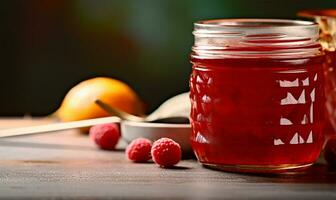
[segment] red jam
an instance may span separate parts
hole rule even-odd
[[[194,151],[199,161],[207,166],[230,171],[265,172],[281,171],[308,166],[316,160],[320,153],[324,141],[323,128],[325,115],[324,110],[325,101],[324,92],[323,58],[321,53],[302,55],[295,57],[268,56],[267,51],[287,50],[291,48],[288,44],[280,47],[261,46],[235,47],[226,47],[222,49],[204,53],[209,47],[200,49],[194,48],[191,57],[191,62],[193,66],[190,81],[191,117],[192,133],[191,140]],[[246,50],[259,52],[256,57],[249,54],[239,53]],[[301,47],[302,51],[312,47],[320,49],[319,45],[310,45]],[[272,40],[259,40],[264,45],[272,42]],[[226,51],[238,52],[233,56]],[[224,56],[218,56],[222,50]],[[231,44],[225,40],[224,44]],[[208,56],[216,52],[214,56]]]
[[[330,128],[325,131],[327,135],[328,138],[333,136],[334,134],[335,136],[336,122],[336,93],[335,89],[336,85],[336,51],[329,51],[325,50],[324,72],[325,74],[325,90],[327,102],[326,103],[326,107],[328,115],[329,120],[331,125]]]
[[[306,164],[314,162],[319,155],[323,141],[322,127],[324,118],[324,107],[323,86],[322,82],[323,76],[320,57],[308,59],[297,60],[253,59],[192,59],[193,69],[190,82],[192,105],[191,115],[192,125],[192,144],[198,159],[202,162],[218,164],[270,165],[279,164]]]

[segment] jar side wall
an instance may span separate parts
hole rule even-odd
[[[239,59],[231,59],[229,66],[224,60],[204,60],[192,60],[193,64],[192,74],[190,79],[191,99],[192,108],[191,113],[192,135],[192,144],[198,159],[203,163],[236,165],[234,164],[258,165],[307,164],[315,161],[319,154],[324,140],[322,129],[324,124],[324,96],[322,63],[317,59],[313,59],[304,63],[296,62],[292,59],[285,62],[267,61]]]

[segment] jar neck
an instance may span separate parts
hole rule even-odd
[[[321,54],[321,47],[318,41],[318,25],[312,22],[289,20],[263,19],[224,19],[222,20],[213,20],[203,21],[196,23],[193,33],[195,37],[195,42],[192,48],[192,57],[203,58],[257,58],[261,57],[266,58],[288,58],[309,57],[316,56]]]

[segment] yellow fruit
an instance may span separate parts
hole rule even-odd
[[[60,120],[65,121],[69,121],[89,119],[93,118],[109,116],[109,114],[103,110],[97,105],[93,102],[98,99],[111,106],[132,114],[139,115],[143,114],[143,105],[141,101],[135,92],[126,84],[120,81],[111,78],[103,77],[97,77],[82,82],[72,88],[66,95],[61,105],[56,114]]]

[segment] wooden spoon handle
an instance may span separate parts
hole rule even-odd
[[[131,121],[142,122],[147,121],[146,118],[142,117],[139,117],[128,113],[118,109],[110,106],[102,101],[98,99],[95,102],[96,104],[108,113],[113,116],[117,116],[123,120]]]
[[[5,129],[0,130],[0,138],[5,137],[21,136],[26,135],[37,134],[41,133],[58,131],[70,129],[87,127],[96,125],[100,124],[111,123],[118,123],[121,121],[120,118],[116,117],[112,116],[114,117],[108,117],[92,119],[76,121],[68,122],[62,122],[50,124],[34,126],[26,127],[15,128]]]

